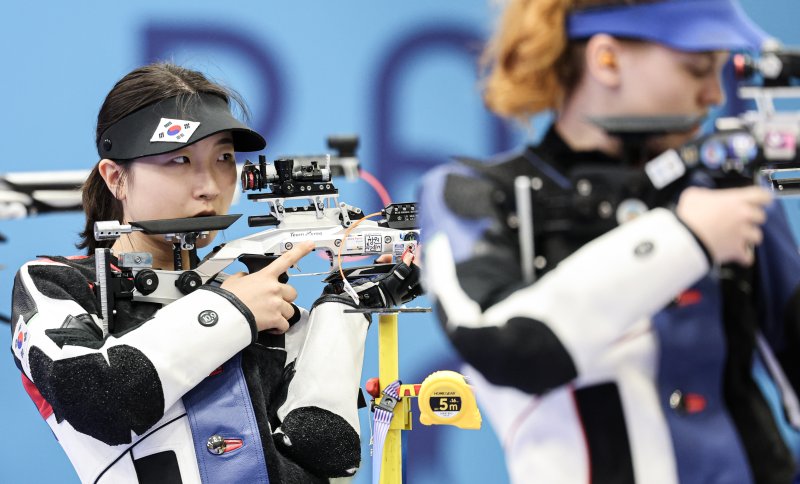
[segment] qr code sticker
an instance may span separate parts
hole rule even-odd
[[[364,251],[368,253],[381,253],[383,249],[382,242],[382,236],[379,234],[366,234],[365,237],[365,244]]]

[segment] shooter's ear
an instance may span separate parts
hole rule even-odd
[[[110,159],[102,159],[98,165],[98,171],[101,177],[102,177],[111,193],[120,201],[125,200],[126,196],[126,187],[124,183],[125,177],[125,171],[121,165]]]

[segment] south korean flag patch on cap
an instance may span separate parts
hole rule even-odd
[[[150,142],[165,142],[184,143],[188,142],[193,134],[201,123],[199,122],[165,118],[161,118],[160,122],[151,138]]]

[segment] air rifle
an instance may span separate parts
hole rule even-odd
[[[119,253],[117,270],[111,267],[111,249],[96,249],[97,292],[103,314],[104,332],[113,331],[114,302],[120,298],[167,304],[188,294],[211,281],[233,262],[240,261],[252,272],[264,267],[301,241],[313,241],[315,251],[322,251],[328,256],[332,270],[340,271],[342,256],[377,256],[389,253],[398,260],[406,250],[415,250],[419,236],[417,225],[417,205],[413,203],[392,204],[371,215],[365,215],[361,209],[339,201],[338,189],[333,185],[329,158],[323,166],[320,160],[306,159],[299,163],[289,158],[278,159],[271,165],[262,154],[257,164],[246,161],[241,174],[242,188],[249,200],[267,204],[267,213],[249,217],[248,222],[251,227],[272,227],[217,246],[200,262],[195,255],[196,242],[214,231],[227,229],[241,215],[227,215],[151,221],[141,221],[122,224],[117,221],[102,221],[95,224],[95,238],[99,241],[111,241],[133,232],[162,236],[173,245],[173,269],[154,268],[151,254],[140,252]],[[184,270],[182,251],[189,251],[188,269]],[[367,218],[375,216],[381,216],[376,222]]]

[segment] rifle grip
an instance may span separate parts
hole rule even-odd
[[[260,270],[266,267],[271,263],[278,258],[278,256],[270,255],[244,254],[237,259],[243,263],[251,274]],[[287,283],[289,278],[287,273],[283,272],[278,279],[280,283]]]

